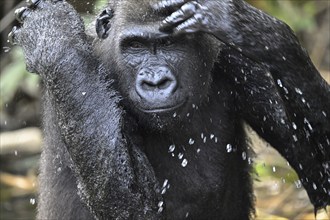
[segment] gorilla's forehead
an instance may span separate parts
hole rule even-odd
[[[148,22],[146,23],[138,24],[131,22],[133,23],[128,22],[125,29],[121,30],[121,32],[119,35],[119,39],[130,38],[142,37],[145,39],[153,40],[157,39],[159,40],[160,39],[169,37],[169,35],[160,31],[159,30],[159,26],[153,22],[149,23]]]

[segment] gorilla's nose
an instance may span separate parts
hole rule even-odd
[[[143,69],[139,71],[136,82],[136,90],[139,95],[143,98],[152,101],[158,100],[160,101],[165,99],[172,95],[175,91],[177,87],[177,81],[175,77],[168,68],[164,67],[157,69],[157,71],[151,71],[148,69]]]

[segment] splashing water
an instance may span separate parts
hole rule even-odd
[[[226,148],[227,152],[228,153],[232,152],[232,145],[231,144],[227,144]]]
[[[181,164],[182,167],[186,167],[188,163],[188,160],[187,159],[183,159],[183,160]]]
[[[30,200],[30,204],[35,205],[36,201],[34,198],[31,198]]]
[[[193,145],[195,142],[191,137],[189,140],[189,145]]]
[[[170,145],[169,148],[168,152],[171,153],[173,153],[175,149],[175,145]]]

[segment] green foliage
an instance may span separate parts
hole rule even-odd
[[[26,69],[22,52],[20,48],[14,47],[9,54],[12,58],[13,61],[4,68],[0,76],[0,110],[4,109],[5,104],[11,101],[19,88],[23,88],[25,92],[36,94],[38,89],[37,85],[39,81],[39,77],[37,75],[33,74],[27,72]]]
[[[263,1],[257,0],[248,0],[248,2],[261,9],[265,11],[288,24],[295,32],[297,32],[305,30],[310,31],[314,30],[316,26],[315,17],[317,10],[317,1],[299,0],[300,1],[294,0],[268,0],[270,1],[262,0]]]
[[[296,173],[293,169],[289,167],[284,163],[279,164],[275,165],[266,165],[263,163],[255,163],[254,165],[254,169],[259,177],[263,178],[268,177],[272,177],[278,179],[285,179],[285,182],[288,183],[293,183],[299,179],[297,174]]]

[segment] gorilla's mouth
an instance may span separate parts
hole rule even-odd
[[[186,103],[186,100],[176,105],[172,106],[164,106],[152,108],[137,108],[141,111],[145,113],[151,114],[152,113],[163,113],[172,112],[179,109],[180,108]]]

